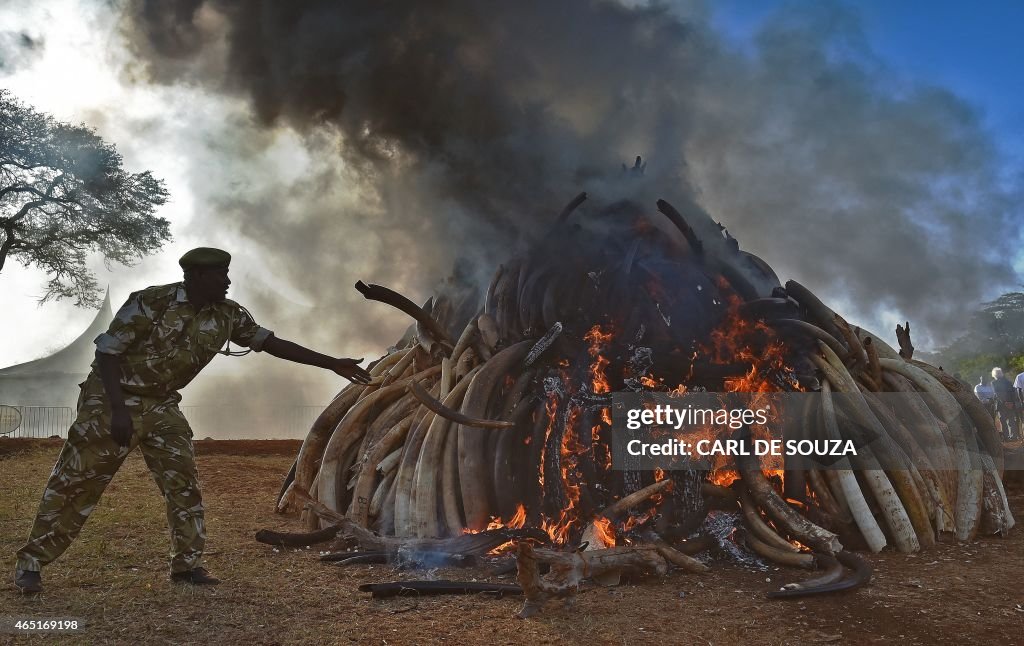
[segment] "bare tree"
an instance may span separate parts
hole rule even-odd
[[[168,220],[154,215],[155,209],[167,201],[168,194],[162,181],[147,171],[133,174],[122,169],[122,158],[113,145],[104,142],[92,129],[61,122],[18,101],[6,90],[0,89],[0,272],[9,257],[25,266],[34,265],[50,274],[43,300],[74,297],[78,306],[97,306],[100,292],[95,275],[84,265],[89,252],[101,252],[106,262],[130,264],[160,248],[170,237]]]

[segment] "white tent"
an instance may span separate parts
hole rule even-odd
[[[94,339],[108,327],[113,317],[108,290],[103,302],[89,327],[68,346],[46,357],[0,369],[0,403],[15,406],[75,406],[79,391],[77,386],[88,374],[95,351]]]

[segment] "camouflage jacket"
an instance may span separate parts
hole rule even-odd
[[[121,368],[121,384],[126,394],[149,396],[173,395],[189,383],[229,340],[258,352],[273,332],[257,325],[247,311],[234,301],[228,300],[207,305],[198,310],[187,300],[184,284],[178,283],[147,288],[131,294],[126,302],[118,311],[108,329],[94,340],[98,352],[119,356]],[[95,360],[92,365],[92,379],[100,376]]]

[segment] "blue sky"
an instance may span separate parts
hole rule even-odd
[[[945,2],[863,0],[844,3],[859,16],[866,40],[874,53],[896,72],[927,83],[944,86],[974,104],[996,136],[1004,153],[1008,155],[1009,172],[1019,175],[1024,155],[1024,73],[1024,2],[1012,1]],[[747,42],[760,24],[776,10],[784,6],[806,7],[809,3],[796,3],[773,0],[715,0],[711,4],[716,25],[737,42]]]

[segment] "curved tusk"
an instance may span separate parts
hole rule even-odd
[[[484,419],[468,416],[447,406],[429,395],[416,381],[412,379],[407,386],[408,390],[425,406],[439,416],[449,421],[471,427],[495,429],[508,429],[514,427],[514,423],[509,421]],[[465,377],[460,383],[466,382]]]

